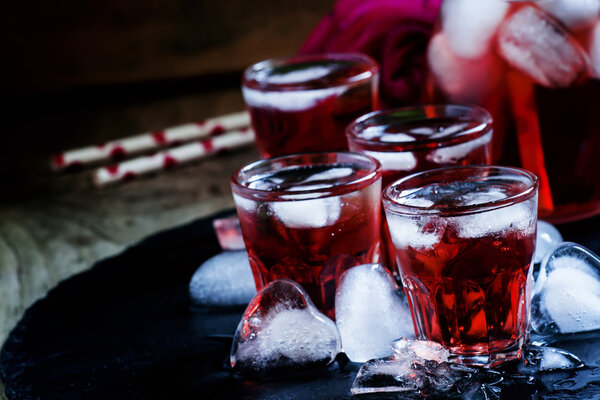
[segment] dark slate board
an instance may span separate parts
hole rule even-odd
[[[350,397],[349,389],[356,373],[355,364],[342,369],[336,366],[328,372],[313,376],[283,380],[255,381],[232,375],[224,365],[230,349],[230,340],[243,310],[197,310],[190,307],[187,288],[192,274],[201,262],[220,251],[212,226],[212,219],[230,213],[229,211],[151,237],[117,256],[100,262],[91,269],[64,281],[29,309],[6,341],[0,355],[0,372],[9,399],[188,399],[344,399]],[[568,382],[569,386],[556,392],[556,398],[600,396],[600,369],[597,365],[600,354],[600,340],[593,337],[587,340],[567,338],[561,345],[581,356],[594,368],[558,376],[554,374],[526,387],[516,386],[502,397],[516,398],[516,392],[527,398],[535,398],[557,379]],[[568,240],[578,241],[600,253],[600,219],[583,222],[581,229],[575,224],[561,228]]]

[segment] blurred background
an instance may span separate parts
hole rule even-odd
[[[105,141],[213,116],[215,112],[242,110],[243,104],[239,90],[241,72],[246,66],[262,59],[294,54],[321,17],[330,10],[333,0],[308,0],[301,2],[279,2],[264,0],[249,2],[233,0],[219,2],[200,0],[105,1],[93,0],[82,2],[67,0],[55,2],[10,2],[4,6],[0,15],[0,48],[3,55],[0,77],[1,94],[4,106],[0,152],[0,178],[5,189],[1,201],[9,201],[44,191],[60,190],[48,167],[50,155],[59,151]],[[211,96],[215,91],[230,92],[222,96]]]

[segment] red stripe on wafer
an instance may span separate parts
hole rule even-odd
[[[115,160],[117,160],[124,159],[126,155],[126,152],[124,148],[120,146],[116,145],[110,152],[110,157]]]
[[[179,163],[175,158],[170,155],[166,154],[163,159],[163,164],[164,168],[168,169],[173,167]]]
[[[151,133],[151,135],[154,141],[157,145],[162,146],[167,143],[165,131],[163,130],[159,130],[161,131],[158,131]]]

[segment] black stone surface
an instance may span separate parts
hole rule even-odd
[[[193,273],[201,262],[220,251],[212,226],[211,217],[151,237],[115,257],[100,262],[91,269],[63,282],[30,308],[8,338],[0,355],[0,372],[9,399],[260,399],[344,399],[350,397],[350,387],[358,369],[352,364],[344,369],[333,367],[328,373],[301,378],[255,381],[232,375],[225,366],[231,343],[231,339],[243,310],[199,310],[191,308],[188,296],[188,283]],[[544,375],[533,382],[517,381],[509,384],[502,392],[502,398],[598,398],[600,394],[600,340],[596,335],[565,337],[557,345],[577,354],[588,364],[588,368],[575,372]],[[600,252],[600,218],[560,228],[567,240],[577,241],[596,252]],[[397,398],[389,395],[375,398]]]

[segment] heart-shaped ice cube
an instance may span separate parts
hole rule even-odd
[[[328,318],[317,309],[301,286],[290,280],[283,279],[271,282],[254,297],[248,306],[236,330],[230,357],[231,366],[239,372],[251,374],[261,374],[327,366],[333,362],[341,349],[340,335],[334,322]]]
[[[600,257],[584,247],[574,243],[564,242],[547,254],[542,262],[539,274],[535,284],[535,289],[532,301],[532,328],[539,333],[568,333],[600,329]]]

